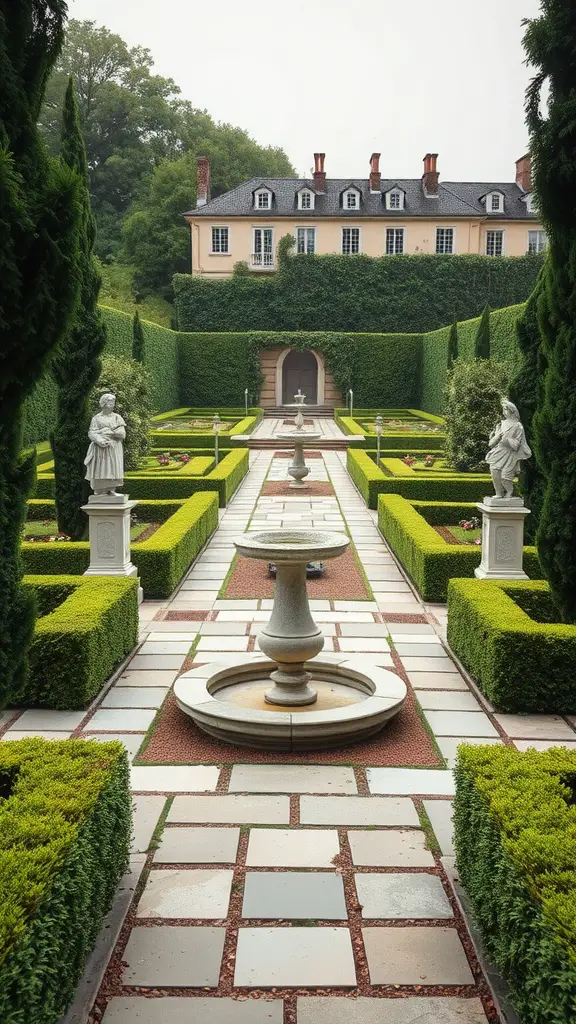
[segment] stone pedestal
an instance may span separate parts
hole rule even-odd
[[[524,519],[531,512],[523,505],[523,499],[519,497],[503,498],[489,496],[476,506],[482,514],[482,557],[480,565],[475,569],[475,576],[480,579],[528,579],[523,569],[523,549]]]
[[[82,506],[89,518],[90,564],[84,575],[107,575],[131,577],[137,577],[137,570],[131,561],[130,538],[131,514],[134,507],[139,503],[135,500],[129,500],[127,495],[91,495],[86,505]],[[139,600],[142,601],[142,591],[139,587]]]

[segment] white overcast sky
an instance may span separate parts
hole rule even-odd
[[[422,172],[422,156],[428,151],[439,152],[438,167],[443,180],[514,181],[514,161],[527,150],[523,105],[529,71],[524,64],[521,19],[537,15],[538,0],[390,0],[223,0],[193,3],[188,0],[69,0],[70,17],[93,20],[121,35],[131,45],[141,44],[152,50],[156,72],[174,78],[185,97],[217,119],[245,128],[259,143],[283,146],[300,176],[309,173],[315,151],[325,151],[328,177],[367,177],[370,153],[380,151],[383,177],[418,177]]]

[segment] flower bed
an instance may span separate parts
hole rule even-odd
[[[0,800],[0,1019],[3,1024],[58,1024],[74,996],[77,985],[128,862],[131,820],[128,763],[121,743],[92,743],[81,740],[47,742],[38,738],[0,744],[0,778],[9,784],[8,798]]]
[[[509,985],[511,1000],[524,1024],[565,1024],[576,1019],[576,810],[573,781],[576,775],[576,755],[566,750],[520,752],[497,746],[462,746],[456,767],[455,840],[459,876],[470,900],[487,952]]]
[[[425,451],[438,451],[444,447],[443,418],[417,410],[367,409],[356,409],[354,417],[349,417],[347,409],[334,409],[335,421],[349,438],[351,447],[376,448],[375,416],[379,414],[383,416],[382,448],[401,448],[409,443],[418,449]]]
[[[251,434],[263,417],[263,410],[259,408],[250,408],[248,417],[244,415],[244,410],[224,408],[224,409],[189,408],[179,409],[154,417],[151,438],[153,446],[165,444],[169,447],[176,447],[180,445],[187,447],[209,448],[214,446],[213,416],[217,411],[220,416],[219,436],[222,442],[231,447],[235,445],[235,437]],[[194,424],[205,421],[204,430]],[[173,430],[169,429],[172,422]]]
[[[448,543],[434,527],[451,524],[459,515],[465,521],[475,509],[475,504],[411,502],[401,496],[381,494],[378,501],[378,526],[390,547],[417,588],[424,601],[446,602],[449,580],[454,577],[473,576],[475,568],[480,564],[481,551],[478,546],[468,543]],[[524,547],[525,570],[531,578],[540,578],[542,574],[534,547]]]
[[[29,652],[30,672],[21,692],[11,695],[11,701],[36,706],[71,710],[85,707],[100,690],[113,671],[134,648],[138,635],[137,580],[117,577],[63,575],[59,576],[24,576],[24,587],[33,590],[37,598],[40,616],[36,621],[32,644]]]
[[[452,649],[489,699],[501,710],[510,712],[576,714],[576,625],[563,624],[557,621],[548,585],[545,581],[510,581],[451,579],[448,588],[448,641]]]
[[[424,469],[418,472],[398,458],[381,458],[380,469],[375,465],[376,452],[348,448],[347,457],[347,469],[352,479],[370,508],[377,508],[378,495],[382,493],[398,494],[410,500],[422,500],[444,502],[462,502],[479,501],[492,488],[490,475],[486,474],[470,474],[445,471],[437,472],[434,467],[428,472]]]

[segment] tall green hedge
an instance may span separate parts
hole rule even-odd
[[[174,286],[180,330],[220,332],[266,330],[294,331],[399,332],[421,332],[435,330],[454,319],[463,320],[479,315],[487,301],[494,308],[525,301],[532,290],[542,262],[539,256],[498,258],[467,254],[451,256],[404,255],[393,258],[331,255],[297,256],[283,261],[282,267],[273,276],[243,275],[215,281],[184,275],[175,275]]]

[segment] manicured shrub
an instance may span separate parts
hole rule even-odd
[[[151,424],[151,410],[149,398],[149,373],[139,362],[106,355],[102,361],[102,369],[98,381],[93,390],[91,398],[93,409],[97,409],[100,396],[107,391],[116,395],[116,410],[126,422],[126,439],[124,443],[124,464],[126,470],[137,469],[141,459],[149,452],[149,432]]]
[[[489,360],[491,356],[490,319],[491,310],[488,304],[486,304],[482,313],[475,341],[475,345],[474,354],[476,359],[482,359]]]
[[[460,472],[478,471],[483,467],[491,431],[502,416],[501,401],[507,385],[507,371],[505,366],[485,358],[469,363],[459,359],[450,373],[446,388],[446,401],[445,410],[446,430],[445,451],[448,464]]]
[[[141,321],[138,311],[134,314],[133,323],[132,358],[141,363],[145,363],[145,339]]]
[[[41,604],[53,601],[54,587],[59,597],[63,587],[70,588],[69,596],[49,613],[37,620],[30,650],[30,673],[19,699],[23,704],[69,710],[85,707],[99,691],[114,669],[132,651],[138,636],[137,580],[118,577],[88,577],[71,575],[63,578],[47,576],[25,576],[24,585],[29,594],[42,593]]]
[[[378,501],[378,525],[381,532],[425,601],[445,602],[450,578],[472,576],[481,559],[481,550],[479,546],[447,543],[436,531],[430,520],[436,525],[452,525],[477,513],[475,504],[417,502],[411,503],[399,495],[381,494]],[[531,578],[540,578],[541,572],[535,548],[524,547],[524,569]]]
[[[82,506],[88,498],[89,490],[84,462],[90,418],[89,404],[90,394],[100,374],[102,353],[106,342],[105,328],[97,304],[101,281],[93,253],[96,231],[91,205],[88,165],[73,81],[70,77],[65,95],[61,151],[61,160],[82,179],[80,202],[81,215],[77,263],[80,287],[74,323],[59,347],[53,365],[53,373],[58,388],[57,421],[51,440],[55,467],[55,494],[58,528],[75,540],[81,540],[87,533],[88,521]]]
[[[128,861],[131,823],[131,805],[127,757],[121,743],[98,743],[81,740],[51,741],[28,739],[0,744],[0,774],[11,781],[10,795],[0,801],[0,1018],[4,1024],[58,1024],[68,1009]]]
[[[512,1002],[523,1024],[566,1024],[576,1018],[576,872],[576,811],[573,782],[576,772],[576,754],[565,749],[522,752],[500,746],[465,746],[459,748],[454,809],[455,843],[459,876],[468,896],[488,955],[509,985]]]
[[[448,359],[447,368],[449,372],[452,368],[454,363],[458,357],[458,326],[456,320],[454,320],[450,328],[448,343]]]
[[[555,621],[558,617],[548,584],[543,581],[484,581],[465,579],[451,579],[448,588],[448,643],[486,695],[500,710],[511,712],[573,714],[576,707],[576,627]]]
[[[132,547],[132,560],[137,567],[146,598],[160,598],[169,597],[181,580],[190,565],[218,525],[218,495],[214,492],[192,495],[176,513],[147,540]]]
[[[382,493],[401,495],[410,500],[435,501],[480,501],[489,487],[490,479],[486,474],[440,473],[427,475],[424,471],[415,471],[398,459],[382,457],[381,462],[382,469],[378,469],[374,461],[376,453],[349,448],[347,454],[347,469],[353,481],[367,504],[371,508],[377,508],[378,495]]]

